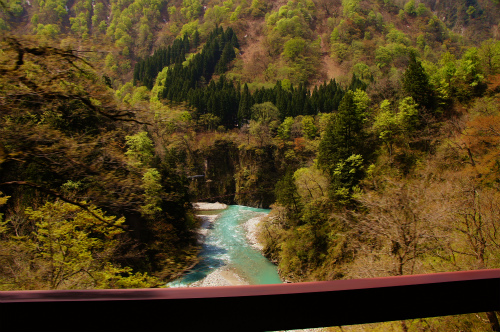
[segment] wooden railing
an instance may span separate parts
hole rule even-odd
[[[268,331],[357,324],[500,310],[500,269],[380,278],[272,285],[216,287],[124,290],[25,291],[10,291],[0,292],[0,331]]]

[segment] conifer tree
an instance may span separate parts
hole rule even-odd
[[[421,64],[416,58],[416,55],[413,51],[410,55],[410,61],[407,69],[403,77],[403,88],[407,95],[413,98],[418,105],[429,110],[435,110],[435,97],[433,89],[429,82],[429,78]]]
[[[193,39],[192,44],[193,48],[195,48],[195,49],[199,46],[200,42],[200,35],[198,30],[196,30],[193,35]]]
[[[318,160],[320,167],[332,174],[335,170],[337,163],[350,157],[350,156],[359,152],[363,144],[363,124],[366,116],[365,113],[366,108],[357,102],[358,97],[357,94],[359,92],[348,91],[344,96],[339,106],[339,112],[332,117],[328,124],[324,135],[320,143],[319,149]]]

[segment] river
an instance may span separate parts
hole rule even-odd
[[[223,267],[234,272],[245,281],[252,285],[263,284],[271,284],[282,283],[277,272],[277,267],[264,257],[259,250],[255,248],[248,242],[243,224],[249,220],[267,214],[271,210],[254,208],[236,205],[232,205],[226,209],[215,212],[220,214],[214,223],[212,223],[204,242],[200,255],[201,260],[196,266],[182,277],[170,283],[169,286],[174,287],[178,287],[187,286],[204,278],[217,269]]]

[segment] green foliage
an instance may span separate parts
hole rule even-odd
[[[283,53],[284,57],[292,61],[296,59],[296,58],[299,54],[303,53],[307,45],[305,40],[299,37],[295,38],[293,38],[289,40],[285,43]]]
[[[143,131],[131,136],[127,136],[125,137],[128,148],[125,154],[129,159],[129,163],[134,166],[148,166],[152,161],[154,154],[154,148],[153,141],[148,137],[148,133]]]
[[[283,258],[280,265],[283,274],[288,275],[294,272],[302,275],[307,273],[308,268],[312,265],[312,263],[318,259],[318,249],[315,242],[316,237],[315,230],[312,225],[303,225],[294,229],[289,239],[282,244],[281,254]]]
[[[24,11],[24,9],[22,5],[22,1],[18,0],[8,0],[6,1],[1,3],[0,8],[0,12],[6,12],[9,14],[15,16],[13,17],[18,17],[22,15]]]
[[[408,53],[413,51],[408,47],[404,44],[396,42],[397,43],[390,43],[385,46],[381,46],[376,50],[375,54],[375,58],[378,68],[390,68],[391,65],[395,65],[400,66],[399,62],[400,63],[405,63],[408,57]]]
[[[336,42],[338,43],[332,43],[331,48],[332,56],[336,61],[341,62],[347,59],[347,58],[349,54],[349,46],[344,43],[340,43]]]
[[[190,22],[183,25],[179,34],[182,36],[187,36],[191,39],[193,38],[195,34],[198,30],[199,24],[199,20],[194,20]]]
[[[105,62],[104,62],[106,67],[115,72],[118,70],[118,64],[116,56],[112,53],[111,52],[107,54],[105,58]]]
[[[9,26],[7,22],[2,18],[0,18],[0,31],[4,31],[9,30]]]
[[[382,46],[381,46],[376,50],[375,57],[375,58],[377,62],[377,66],[381,68],[387,67],[392,63],[393,59],[393,54],[389,48]]]
[[[500,41],[496,41],[491,39],[482,43],[479,49],[479,56],[481,60],[480,62],[485,66],[484,72],[488,74],[492,75],[500,73]]]
[[[191,21],[196,18],[197,18],[201,15],[203,8],[202,4],[200,0],[183,0],[182,7],[180,11],[181,13],[187,21]]]
[[[406,97],[400,101],[398,109],[399,109],[399,113],[397,115],[397,121],[405,131],[410,132],[418,128],[419,124],[418,104],[416,104],[412,97]]]
[[[311,116],[304,116],[301,123],[304,136],[305,137],[309,139],[313,139],[317,137],[319,132],[317,127],[316,127],[314,118]]]
[[[359,0],[342,0],[342,4],[344,16],[346,16],[350,18],[359,10]]]
[[[421,64],[421,62],[416,59],[416,55],[414,53],[410,53],[410,62],[407,69],[404,74],[403,79],[403,90],[421,107],[423,107],[428,110],[434,110],[436,106],[435,94],[433,89],[429,82],[429,78]]]
[[[263,123],[268,124],[279,119],[279,110],[273,104],[269,102],[265,102],[265,103],[253,105],[251,109],[252,120]]]
[[[230,16],[230,21],[233,22],[237,21],[238,20],[240,15],[241,15],[242,7],[240,4],[239,6],[237,6],[235,10]]]
[[[176,102],[188,101],[190,105],[196,108],[196,118],[209,113],[221,119],[221,125],[231,128],[238,123],[242,125],[251,118],[251,105],[269,102],[275,104],[279,111],[278,118],[283,119],[288,116],[311,115],[320,112],[329,112],[336,108],[340,102],[343,92],[335,81],[326,82],[311,93],[302,82],[296,89],[288,79],[276,83],[275,88],[261,88],[251,94],[247,85],[243,85],[243,92],[224,76],[220,76],[218,81],[211,81],[207,84],[213,74],[224,72],[235,55],[234,48],[238,47],[238,41],[232,29],[225,30],[217,28],[211,34],[201,53],[193,55],[183,66],[176,65],[163,69],[156,80],[156,85],[152,92],[152,101],[156,102],[160,99],[166,99]],[[319,58],[320,38],[311,44],[289,64],[288,75],[295,80],[304,81],[314,74],[313,68]],[[151,78],[161,66],[162,60],[170,55],[160,50],[151,57],[139,62],[134,69],[134,78],[150,84]],[[232,43],[226,43],[221,54],[220,50],[221,44],[228,40]],[[189,40],[185,38],[183,43]]]
[[[460,81],[459,85],[460,84],[458,93],[460,98],[464,99],[471,96],[478,96],[483,92],[485,88],[484,75],[481,68],[479,53],[478,48],[472,47],[467,50],[461,60],[458,68],[457,69],[457,76]]]
[[[389,31],[386,36],[387,40],[392,43],[397,43],[402,44],[406,46],[410,46],[411,42],[407,35],[402,32],[394,27],[392,25],[389,29]]]
[[[270,122],[265,120],[267,119],[263,119],[259,121],[255,120],[251,120],[249,124],[249,131],[252,136],[258,141],[258,146],[261,147],[271,144],[272,134],[277,124],[277,121]]]
[[[155,272],[163,279],[168,279],[193,262],[196,247],[192,230],[197,224],[188,212],[189,207],[184,183],[179,175],[171,171],[167,163],[162,163],[154,149],[156,142],[139,128],[138,122],[154,124],[152,113],[142,112],[140,121],[134,117],[136,111],[129,105],[121,104],[104,80],[84,61],[72,52],[11,37],[1,40],[0,60],[4,75],[0,75],[2,115],[0,119],[0,158],[3,182],[13,182],[15,197],[8,202],[6,219],[12,221],[8,234],[30,237],[36,221],[23,222],[25,205],[40,206],[57,196],[89,210],[91,205],[76,203],[85,199],[113,214],[128,217],[133,215],[133,221],[123,227],[128,232],[121,232],[119,253],[111,250],[102,254],[102,263],[111,262],[114,268],[102,267],[108,273],[91,285],[81,274],[74,275],[83,281],[74,280],[74,288],[105,287],[107,278],[119,284],[126,285],[127,281],[120,278],[134,275],[129,269],[116,264],[119,255],[130,257],[127,262],[134,271],[140,271],[135,281],[127,284],[147,285],[140,280],[148,281],[145,272]],[[0,245],[5,250],[0,255],[5,261],[0,262],[0,278],[4,275],[15,277],[21,275],[34,276],[29,271],[33,255],[24,239]],[[124,100],[129,99],[132,104],[142,103],[148,98],[145,87],[135,88],[129,83],[119,93]],[[18,288],[38,288],[38,281],[25,279]],[[86,239],[79,233],[74,233],[76,238]],[[27,262],[18,266],[20,270],[15,265],[21,261]],[[111,278],[114,270],[119,275]],[[45,229],[51,225],[40,225]],[[24,60],[16,64],[16,59]],[[176,262],[172,266],[168,260]]]
[[[352,70],[354,75],[358,78],[368,83],[373,77],[371,68],[365,63],[363,62],[359,62],[354,65]]]
[[[189,101],[191,105],[197,109],[198,114],[212,113],[220,118],[226,126],[233,126],[236,122],[238,103],[238,95],[232,82],[221,76],[217,84],[214,81],[210,82],[213,74],[225,72],[229,64],[236,55],[233,49],[239,47],[238,39],[232,29],[215,28],[211,33],[201,53],[194,55],[185,67],[176,61],[177,65],[168,69],[164,79],[161,98],[176,102]],[[146,62],[144,70],[147,74],[148,66]],[[188,39],[184,37],[185,41],[189,44]],[[210,85],[206,86],[209,81]]]
[[[5,226],[6,223],[3,222],[3,215],[4,214],[0,213],[0,237],[7,229]],[[6,204],[10,196],[5,196],[1,191],[0,193],[0,207]]]
[[[250,119],[251,117],[251,107],[253,103],[252,101],[252,97],[249,90],[248,85],[249,84],[245,84],[242,91],[239,104],[238,107],[238,113],[237,115],[239,124],[243,124],[244,121]]]
[[[292,172],[288,171],[283,178],[280,179],[276,184],[275,188],[276,202],[283,206],[289,207],[296,212],[297,212],[300,206],[300,198],[294,178],[294,174]]]
[[[440,126],[447,123],[447,116],[467,112],[466,104],[478,105],[489,81],[491,100],[495,100],[496,76],[500,71],[499,43],[492,39],[476,49],[469,49],[466,34],[475,35],[477,46],[497,23],[483,12],[494,9],[492,2],[467,2],[459,11],[439,9],[444,3],[409,1],[291,1],[274,6],[264,0],[203,2],[197,0],[169,2],[157,0],[112,0],[109,4],[102,1],[40,1],[28,10],[34,32],[55,39],[63,32],[76,35],[79,39],[92,38],[101,39],[105,71],[114,73],[116,93],[106,97],[85,80],[100,81],[99,75],[74,71],[55,89],[48,89],[45,100],[39,93],[65,75],[66,61],[53,57],[53,75],[45,75],[46,63],[30,62],[34,54],[27,52],[23,60],[28,63],[1,80],[0,106],[11,114],[21,112],[21,117],[1,119],[0,161],[5,182],[14,178],[14,170],[21,170],[20,179],[42,184],[70,199],[90,198],[116,215],[135,214],[129,227],[141,224],[131,232],[142,256],[134,259],[134,269],[162,271],[164,277],[186,265],[182,251],[191,244],[189,234],[196,224],[185,212],[188,200],[180,174],[206,174],[211,182],[192,180],[189,185],[195,198],[237,194],[235,200],[255,205],[275,203],[276,219],[269,221],[268,255],[279,261],[282,274],[293,280],[351,277],[360,265],[366,271],[391,274],[394,270],[384,268],[409,247],[395,237],[398,247],[380,239],[392,232],[359,238],[366,220],[377,226],[377,213],[386,218],[399,211],[393,225],[406,217],[399,202],[418,216],[417,195],[406,202],[404,190],[396,190],[391,181],[398,179],[402,184],[410,178],[442,178],[442,174],[414,174],[421,168],[432,168],[427,151],[439,156]],[[80,281],[89,287],[147,287],[155,282],[129,268],[118,266],[112,255],[105,257],[92,285],[79,273]],[[0,224],[2,272],[15,265],[3,259],[5,251],[21,253],[15,262],[34,262],[31,250],[19,239],[11,237],[23,222],[15,223],[12,215],[21,196],[17,193],[7,203],[6,221]],[[128,125],[112,123],[101,112],[129,110],[136,106],[146,109],[136,121],[147,122],[149,135],[130,120]],[[17,53],[2,49],[2,68],[16,68]],[[445,160],[467,148],[481,132],[456,143],[456,151],[440,157]],[[429,263],[418,250],[413,271]],[[118,76],[131,74],[130,65],[135,63],[133,82],[124,84]],[[454,255],[470,249],[460,237]],[[39,267],[25,264],[27,275],[38,276]],[[100,69],[99,56],[89,53],[88,62]],[[402,173],[398,165],[407,163],[421,166]],[[379,206],[363,195],[377,190]],[[427,123],[429,116],[424,111],[434,108],[437,122]],[[432,268],[453,264],[433,257]],[[338,77],[338,81],[320,82],[325,73]],[[2,15],[0,29],[7,29],[12,22]],[[267,16],[262,30],[253,18]],[[460,258],[452,268],[456,269],[472,259]],[[323,50],[328,50],[338,65],[324,58]],[[463,28],[462,36],[448,32],[451,27]],[[412,58],[413,46],[421,52],[420,61]],[[421,241],[448,235],[430,233]],[[371,256],[381,269],[369,269]],[[240,48],[236,37],[249,34]],[[71,49],[85,49],[86,42],[74,44]],[[19,233],[35,242],[36,234]],[[371,99],[380,106],[370,113]],[[465,212],[454,219],[465,224]],[[431,251],[435,243],[425,242],[425,250]],[[476,33],[478,24],[485,24],[481,35]],[[472,158],[476,163],[478,150],[471,149]],[[364,166],[373,163],[368,178]],[[56,90],[62,98],[49,99]],[[448,131],[447,141],[454,139],[454,132]],[[259,67],[270,68],[262,77]],[[369,85],[366,93],[355,88]],[[258,61],[248,63],[252,52]],[[350,74],[358,78],[349,86]],[[119,233],[126,243],[129,233]],[[27,198],[30,190],[18,190]],[[376,254],[364,255],[366,247]],[[106,43],[113,43],[117,49],[109,49]],[[81,236],[73,229],[64,232]],[[397,21],[398,9],[404,22]],[[61,236],[53,241],[70,241]],[[440,165],[442,169],[460,166]],[[489,105],[479,109],[495,110]],[[322,20],[329,16],[328,27]],[[43,199],[33,206],[43,206]],[[19,0],[8,2],[19,6]],[[14,77],[28,78],[22,82]]]
[[[46,24],[55,24],[57,25],[61,23],[63,19],[67,16],[66,5],[67,7],[67,0],[38,0],[39,9],[39,13],[41,23]]]
[[[361,123],[365,121],[366,114],[364,114],[367,110],[371,100],[367,93],[360,89],[355,90],[353,96],[353,101],[355,109],[357,119],[354,121],[360,121]],[[339,107],[339,111],[341,111],[340,106]]]
[[[321,199],[327,195],[328,191],[329,182],[326,176],[322,171],[315,167],[310,167],[306,168],[301,168],[296,171],[293,176],[297,190],[297,192],[300,196],[300,200],[302,205],[306,205],[314,201]]]
[[[188,36],[186,35],[182,38],[174,40],[173,45],[156,50],[154,54],[138,61],[134,68],[134,84],[137,85],[141,83],[148,88],[151,89],[159,72],[164,72],[158,82],[159,83],[164,86],[168,70],[168,65],[184,63],[186,54],[190,51],[190,44]],[[191,29],[190,24],[187,24],[188,30]],[[196,36],[196,29],[192,37]],[[196,44],[192,46],[197,46]]]
[[[96,3],[93,9],[93,14],[91,18],[91,22],[94,29],[98,28],[96,32],[101,32],[101,33],[105,31],[101,30],[100,27],[101,23],[107,24],[105,23],[107,22],[103,21],[105,13],[104,4],[100,2]]]
[[[102,272],[96,276],[96,283],[94,288],[110,289],[120,289],[143,288],[149,288],[161,286],[162,282],[157,278],[145,272],[133,272],[133,269],[129,267],[125,267],[115,266],[111,264],[107,264]]]
[[[434,16],[429,19],[429,20],[425,30],[427,33],[427,37],[429,41],[434,42],[441,43],[449,37],[449,32],[445,25],[438,17]]]
[[[355,92],[349,90],[344,96],[339,106],[339,112],[331,118],[322,137],[319,147],[318,156],[318,165],[332,176],[333,176],[338,163],[342,162],[358,152],[362,149],[364,135],[363,130],[369,98],[365,92],[360,89]]]
[[[60,33],[60,29],[58,25],[52,24],[48,24],[44,25],[40,23],[37,26],[36,30],[36,34],[42,36],[48,37],[50,38],[54,38]]]
[[[228,69],[228,65],[236,56],[232,43],[229,43],[224,46],[220,59],[215,68],[215,73],[221,74],[225,73]]]
[[[378,136],[387,146],[389,151],[389,155],[392,155],[392,144],[394,143],[395,137],[400,128],[400,124],[388,100],[384,100],[380,106],[380,110],[375,119],[373,126],[374,131],[378,134]]]
[[[418,106],[414,101],[412,97],[407,97],[399,102],[398,112],[394,111],[389,101],[385,100],[381,103],[379,112],[375,118],[373,125],[374,130],[378,136],[386,145],[390,157],[392,157],[393,151],[393,144],[397,143],[402,144],[407,144],[409,135],[419,127],[419,117]]]
[[[161,176],[157,169],[153,168],[148,168],[144,174],[142,179],[143,183],[142,187],[143,187],[145,194],[144,206],[142,207],[141,212],[144,216],[153,217],[162,211],[161,205],[162,201],[162,197],[163,189],[161,183]]]
[[[291,1],[286,5],[280,7],[278,11],[266,16],[266,24],[268,31],[267,40],[272,47],[271,52],[275,55],[282,53],[285,43],[295,38],[295,40],[289,43],[287,49],[285,56],[289,59],[295,58],[299,53],[305,49],[304,41],[310,41],[314,40],[314,34],[312,33],[311,26],[314,16],[314,7],[311,7],[303,0]]]
[[[88,18],[86,14],[84,13],[80,13],[77,17],[71,18],[70,17],[71,29],[74,33],[81,35],[83,39],[84,38],[88,37],[89,30],[88,29],[87,22]]]
[[[416,14],[420,17],[424,17],[429,15],[430,14],[430,10],[426,7],[424,3],[419,3],[416,10]]]
[[[364,160],[362,156],[354,154],[343,160],[341,160],[336,164],[333,172],[331,189],[333,197],[339,205],[347,205],[352,199],[351,195],[360,191],[357,185],[364,175]]]
[[[412,16],[416,16],[417,14],[417,8],[415,2],[415,0],[411,0],[407,2],[404,7],[404,10],[406,14]]]
[[[264,16],[267,10],[267,6],[268,7],[265,1],[261,0],[252,0],[251,6],[250,7],[251,11],[251,15],[254,17],[260,17]]]
[[[105,34],[112,39],[117,47],[123,51],[126,47],[136,55],[143,56],[150,53],[150,48],[153,41],[152,33],[150,29],[159,24],[160,12],[165,4],[165,0],[148,0],[122,1],[113,0],[111,3],[111,20]],[[95,20],[102,20],[107,17],[99,15]]]
[[[267,225],[266,240],[266,246],[265,251],[272,257],[279,258],[279,267],[282,277],[292,280],[309,280],[338,277],[335,269],[330,266],[326,266],[325,262],[336,262],[331,265],[337,265],[347,257],[344,251],[345,239],[341,234],[345,230],[343,225],[332,217],[331,212],[333,207],[330,201],[324,196],[328,182],[327,178],[317,168],[303,168],[296,171],[292,180],[289,174],[278,183],[276,188],[281,190],[276,193],[280,197],[279,204],[273,211],[274,215],[273,222]]]
[[[277,136],[282,139],[286,140],[290,139],[292,127],[294,123],[294,121],[293,117],[286,117],[283,122],[279,125],[277,132]]]
[[[498,53],[495,48],[496,43],[490,43],[486,42],[483,49],[471,48],[467,50],[461,59],[456,59],[456,57],[450,53],[443,53],[437,65],[427,64],[432,75],[429,76],[429,82],[433,86],[437,105],[442,109],[448,106],[453,99],[457,99],[464,102],[474,96],[479,96],[483,94],[486,88],[485,77],[486,72],[496,73]]]
[[[91,18],[92,4],[92,0],[78,0],[73,7],[75,13],[75,17],[70,17],[71,30],[76,34],[82,38],[88,38],[90,32],[89,27],[93,24],[97,24],[97,22],[93,22],[99,17],[103,17],[103,4],[99,2],[94,11],[94,17]]]
[[[349,45],[355,40],[363,38],[364,34],[364,30],[365,24],[363,17],[356,13],[354,18],[359,18],[358,22],[351,20],[342,19],[339,24],[332,32],[330,38],[331,42],[341,42]]]
[[[267,145],[270,141],[272,136],[272,132],[275,130],[278,125],[279,112],[278,108],[269,102],[265,102],[265,103],[253,105],[251,110],[252,114],[252,119],[250,122],[250,133],[255,137],[256,137],[259,143],[259,146]]]
[[[467,15],[472,16],[473,16],[476,11],[476,8],[475,7],[471,5],[471,6],[468,7],[466,11]]]
[[[320,45],[322,40],[318,39],[308,43],[303,39],[298,37],[289,40],[285,43],[282,55],[289,65],[289,70],[286,76],[295,83],[307,82],[314,74],[319,63]]]
[[[215,130],[218,126],[220,124],[221,120],[220,118],[210,113],[208,113],[200,116],[198,120],[198,123],[206,129],[204,130],[211,131]]]
[[[158,285],[159,280],[144,273],[133,273],[130,267],[121,267],[111,261],[114,253],[118,247],[118,237],[123,231],[124,218],[119,218],[105,215],[101,210],[91,206],[88,210],[83,210],[75,205],[57,201],[53,203],[49,202],[37,210],[27,209],[25,213],[29,222],[33,224],[34,233],[23,236],[13,235],[2,238],[2,266],[0,276],[0,286],[3,290],[22,289],[55,289],[100,288],[150,287]],[[6,229],[10,232],[14,225],[13,221],[8,220]],[[30,262],[16,264],[17,260],[30,257]]]
[[[216,25],[219,25],[226,20],[227,20],[229,13],[229,9],[223,6],[221,6],[215,5],[214,7],[210,8],[207,9],[204,15],[204,18],[206,22],[211,22]]]

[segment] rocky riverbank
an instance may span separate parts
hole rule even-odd
[[[224,267],[217,269],[211,273],[201,280],[189,285],[189,287],[212,287],[227,286],[246,285],[250,284],[240,277],[236,272]]]
[[[261,251],[265,248],[264,247],[263,244],[259,242],[258,238],[259,234],[259,227],[262,221],[266,216],[264,213],[263,215],[253,218],[249,219],[246,223],[242,224],[246,231],[246,236],[250,244],[255,248]]]
[[[222,203],[217,202],[217,203],[198,202],[196,203],[192,203],[192,205],[195,210],[202,211],[221,210],[227,209],[227,205]]]

